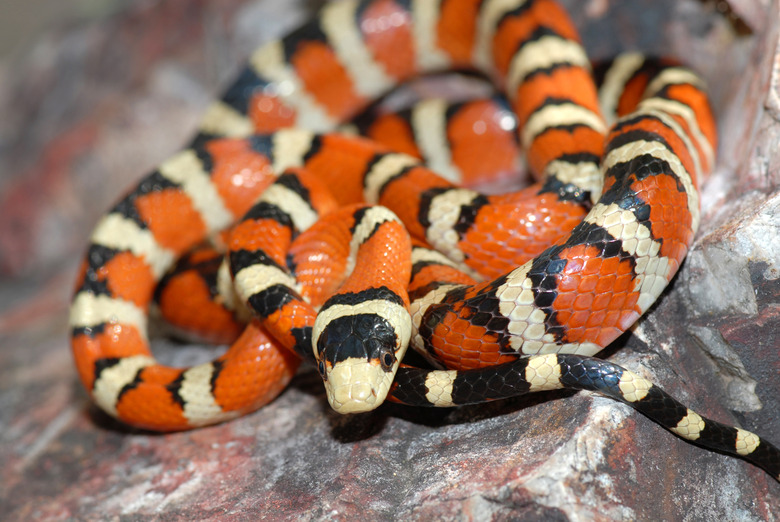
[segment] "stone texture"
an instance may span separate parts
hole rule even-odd
[[[252,47],[293,25],[311,5],[265,1],[142,1],[103,24],[54,34],[3,74],[0,101],[0,264],[4,278],[0,289],[0,511],[7,520],[199,519],[204,520],[483,519],[506,520],[775,520],[780,509],[780,486],[749,464],[686,444],[625,406],[589,393],[547,393],[486,405],[441,411],[386,406],[371,414],[343,418],[329,410],[317,374],[304,370],[278,400],[256,413],[225,425],[163,436],[122,427],[91,406],[74,373],[67,344],[67,303],[78,259],[93,222],[134,181],[188,138],[204,106]],[[568,2],[593,57],[606,57],[623,46],[682,56],[710,79],[721,129],[720,163],[705,190],[703,227],[680,276],[643,321],[602,355],[656,382],[705,416],[746,427],[780,444],[780,286],[778,282],[778,149],[777,50],[778,7],[775,1],[736,0],[730,5],[752,25],[755,34],[739,38],[711,2],[661,0]],[[160,358],[173,363],[211,355],[211,350],[160,344]]]

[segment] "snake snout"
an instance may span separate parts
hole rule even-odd
[[[386,398],[394,373],[389,373],[380,366],[371,364],[362,358],[351,358],[339,362],[328,369],[325,384],[326,392],[331,408],[340,413],[357,413],[371,411],[381,404]]]

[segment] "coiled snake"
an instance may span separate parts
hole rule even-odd
[[[780,480],[780,451],[754,434],[702,418],[638,375],[592,357],[633,324],[657,299],[684,259],[699,224],[699,185],[712,166],[716,145],[715,126],[700,77],[675,63],[625,55],[605,75],[605,99],[620,117],[610,130],[602,116],[591,67],[567,14],[552,0],[451,0],[441,1],[347,0],[328,4],[314,21],[253,53],[246,69],[205,115],[193,144],[159,166],[100,220],[95,229],[78,280],[70,317],[73,351],[80,378],[99,407],[126,423],[157,430],[178,430],[219,422],[247,413],[272,400],[289,381],[302,358],[319,367],[331,405],[340,412],[366,411],[388,399],[406,404],[448,406],[498,399],[531,391],[567,388],[595,390],[627,403],[685,439],[750,460]],[[520,191],[488,196],[437,175],[417,159],[368,140],[328,132],[403,81],[428,71],[473,68],[492,78],[505,94],[516,118],[518,138],[537,183]],[[224,355],[209,363],[179,370],[158,364],[149,350],[146,321],[156,286],[176,260],[208,237],[228,228],[223,238],[236,294],[254,317]],[[400,362],[409,343],[443,370],[404,367]],[[181,316],[203,318],[203,311],[180,302]],[[471,159],[471,166],[494,162],[487,145],[484,159]],[[436,143],[435,134],[423,134],[421,142]]]

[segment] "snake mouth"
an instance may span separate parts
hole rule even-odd
[[[368,412],[376,408],[386,399],[397,368],[397,363],[389,370],[364,358],[355,357],[340,361],[327,370],[327,378],[324,382],[329,403],[334,410],[342,414]]]

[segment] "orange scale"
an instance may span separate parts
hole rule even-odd
[[[190,270],[177,274],[169,280],[159,297],[159,304],[163,318],[172,325],[192,333],[207,342],[217,344],[228,344],[233,342],[240,334],[244,328],[243,324],[236,320],[232,312],[219,304],[212,297],[209,285],[196,270]]]
[[[171,394],[160,383],[151,383],[142,381],[133,388],[123,393],[116,407],[118,416],[123,422],[139,427],[159,431],[176,431],[190,428],[189,422],[184,415],[180,404],[176,402]]]
[[[603,295],[622,293],[631,293],[635,284],[635,279],[634,275],[630,273],[621,274],[612,279],[612,289],[607,293]]]
[[[575,310],[581,311],[582,310],[588,310],[596,309],[601,308],[594,306],[594,295],[590,293],[580,293],[575,299],[572,307]]]
[[[239,217],[249,210],[252,205],[262,193],[276,178],[272,164],[267,157],[253,150],[246,139],[220,139],[208,142],[206,149],[212,157],[213,166],[211,174],[211,179],[227,207],[235,217]]]
[[[446,52],[454,63],[458,65],[470,65],[476,34],[476,22],[482,0],[465,0],[458,2],[453,1],[443,2],[439,5],[439,17],[436,29],[436,46]]]
[[[222,255],[215,249],[208,246],[200,246],[202,247],[197,247],[182,258],[180,262],[186,262],[187,266],[192,266],[197,264],[210,262],[215,263],[222,258]]]
[[[602,258],[597,255],[590,257],[584,257],[583,264],[582,273],[585,274],[606,275],[611,274],[615,267],[610,264],[611,259]],[[593,247],[588,247],[594,251],[600,253],[600,249]]]
[[[621,292],[622,293],[611,294],[602,294],[595,296],[593,305],[594,309],[621,310],[626,302],[626,294]]]
[[[223,363],[212,393],[223,411],[234,411],[247,412],[255,410],[273,400],[286,386],[294,375],[300,363],[300,359],[289,350],[278,345],[263,329],[258,322],[252,321],[246,328],[239,338],[219,360]]]
[[[286,316],[280,316],[277,314],[273,314],[262,323],[267,329],[269,334],[273,336],[276,341],[285,349],[293,351],[297,343],[297,341],[291,333],[293,318]],[[314,320],[312,319],[310,324],[306,326],[313,326]]]
[[[397,81],[401,81],[412,75],[415,71],[415,42],[413,37],[411,13],[393,0],[379,0],[371,3],[361,14],[359,24],[366,46],[371,52],[374,58],[388,74],[394,77]]]
[[[559,290],[555,299],[555,309],[559,311],[573,310],[575,306],[575,302],[578,296],[577,292],[571,291],[562,291],[559,287]]]
[[[616,112],[619,118],[633,111],[642,99],[650,77],[646,74],[640,74],[632,77],[625,85],[617,103]]]
[[[151,231],[159,244],[177,254],[181,254],[203,239],[208,231],[205,223],[199,211],[193,207],[192,202],[186,194],[179,189],[168,189],[162,191],[149,193],[135,198],[135,206],[141,218]]]
[[[420,195],[425,191],[432,188],[452,186],[449,182],[432,174],[428,169],[421,167],[414,167],[403,176],[389,183],[381,194],[378,203],[392,209],[407,228],[412,237],[425,241],[425,230],[418,220],[420,205]]]
[[[253,124],[255,133],[262,134],[268,134],[284,128],[294,127],[298,115],[296,109],[289,106],[284,103],[283,99],[275,95],[271,95],[260,92],[252,95],[248,106],[247,115]]]
[[[464,300],[470,299],[482,293],[486,289],[490,286],[490,281],[486,281],[481,283],[476,284],[468,288],[467,289],[464,295]],[[470,309],[464,309],[462,306],[456,305],[452,307],[456,312],[461,313],[461,311],[465,317],[469,312],[470,314]]]
[[[635,266],[632,259],[624,259],[620,260],[617,258],[615,258],[615,263],[616,267],[614,273],[620,276],[626,276],[633,279],[634,275]]]
[[[385,286],[402,297],[408,307],[408,300],[405,289],[408,285],[411,273],[411,244],[408,235],[402,225],[396,222],[385,222],[377,229],[369,239],[360,246],[354,269],[338,292],[359,292],[365,289]],[[347,208],[345,214],[354,214],[354,209]]]
[[[550,28],[564,38],[579,41],[578,32],[571,22],[568,15],[557,3],[546,0],[542,0],[532,4],[530,8],[517,15],[510,15],[504,18],[498,26],[492,42],[493,60],[497,71],[505,76],[518,45],[528,39],[536,29],[542,26]]]
[[[602,276],[615,276],[619,274],[626,273],[631,270],[631,264],[627,261],[622,261],[617,257],[611,257],[609,258],[602,258],[601,263],[597,265],[594,263],[594,268],[598,266],[597,272]]]
[[[159,364],[155,364],[142,369],[139,374],[139,380],[147,384],[152,385],[168,386],[181,377],[181,375],[184,370]]]
[[[447,335],[448,341],[452,342],[456,337],[459,344],[462,343],[465,333],[471,326],[471,324],[468,319],[470,319],[471,313],[468,309],[462,309],[460,316],[456,315],[452,313],[448,313],[441,325],[442,327],[447,329]]]
[[[598,257],[600,253],[600,249],[592,246],[584,245],[576,245],[561,251],[560,257],[567,260],[566,266],[561,273],[556,276],[558,280],[558,292],[574,291],[580,293],[593,291],[598,283],[600,270],[604,261],[602,258]]]
[[[503,250],[501,247],[503,243],[507,243],[512,237],[511,232],[502,227],[495,230],[492,234],[494,243],[496,243],[494,250],[498,251]]]
[[[418,158],[422,157],[416,142],[413,131],[405,119],[395,114],[380,115],[376,120],[374,120],[366,132],[366,136],[382,144],[395,151],[407,154]]]
[[[680,84],[678,85],[672,85],[667,88],[667,95],[684,103],[693,109],[700,129],[712,146],[713,150],[717,150],[717,128],[715,120],[707,95],[698,89],[688,84]]]
[[[305,169],[324,184],[330,191],[340,205],[346,205],[363,201],[363,177],[370,163],[378,153],[387,149],[365,139],[331,134],[322,137],[320,149],[306,160]]]
[[[626,274],[620,276],[616,279],[610,292],[613,293],[631,294],[635,291],[634,288],[636,285],[636,278],[631,274]]]
[[[669,224],[673,225],[677,222],[674,221],[689,214],[688,209],[683,209],[679,207],[673,206],[663,206],[661,212],[663,216],[662,221],[665,224]]]
[[[571,340],[576,340],[576,337],[572,337],[572,332],[575,332],[579,329],[584,329],[590,315],[590,312],[586,310],[581,310],[577,311],[559,311],[556,317],[557,317],[557,323],[566,328],[566,337]]]
[[[593,290],[597,295],[611,293],[615,287],[612,282],[606,278],[599,278],[598,282]]]
[[[440,364],[441,364],[446,368],[451,368],[453,365],[453,363],[458,363],[456,362],[460,359],[456,357],[438,357],[437,355],[437,359]]]
[[[577,286],[577,290],[581,293],[588,293],[593,292],[601,276],[592,274],[588,275],[581,276],[580,282]]]
[[[482,346],[477,346],[469,349],[461,349],[460,347],[455,351],[440,354],[439,357],[448,369],[465,370],[479,368],[494,364],[502,358],[496,349],[487,349]]]
[[[604,182],[602,186],[602,194],[606,193],[611,187],[615,184],[616,180],[614,176],[608,176],[604,178]]]
[[[309,234],[310,229],[296,239],[291,246],[290,253],[295,271],[296,280],[301,284],[303,295],[315,306],[321,305],[329,296],[336,292],[346,276],[346,270],[349,251],[344,249],[344,243],[330,241],[332,236]]]
[[[597,329],[606,326],[612,326],[608,323],[606,321],[608,314],[606,310],[593,310],[589,315],[585,324],[587,328],[592,329]],[[591,336],[593,335],[591,332]]]
[[[276,221],[271,219],[250,219],[240,223],[233,228],[229,237],[228,246],[231,251],[244,250],[253,251],[261,249],[280,266],[285,266],[286,253],[292,239],[292,230]]]
[[[483,338],[484,336],[488,335],[490,331],[485,328],[481,326],[474,325],[470,325],[465,331],[464,333],[467,338],[467,341],[472,341]]]
[[[478,183],[494,182],[514,175],[519,167],[519,148],[512,131],[504,128],[501,123],[502,118],[506,117],[506,110],[498,106],[491,100],[478,100],[462,106],[448,121],[447,134],[451,149],[452,162],[461,171],[462,183],[466,186],[472,186]]]
[[[521,126],[525,125],[530,115],[545,103],[549,97],[567,99],[580,106],[588,109],[596,114],[600,114],[597,90],[589,71],[581,67],[556,68],[548,74],[538,74],[533,76],[531,80],[521,83],[517,88],[515,99],[513,106]]]
[[[98,279],[107,281],[107,285],[113,297],[132,302],[140,308],[146,308],[153,295],[155,283],[155,278],[150,268],[143,259],[130,252],[120,252],[98,269]]]
[[[463,350],[462,343],[456,336],[452,336],[448,339],[439,336],[437,339],[432,339],[432,343],[429,347],[430,353],[438,360],[442,362],[448,369],[452,364],[463,356]]]
[[[345,121],[355,114],[367,101],[357,93],[348,72],[341,63],[337,54],[327,44],[320,42],[306,41],[298,46],[290,60],[307,93],[314,97],[321,106],[337,121]]]
[[[591,327],[584,326],[576,328],[572,331],[567,330],[565,339],[569,342],[592,342],[599,333]]]
[[[611,326],[602,325],[601,327],[587,329],[583,334],[579,342],[586,342],[593,343],[603,348],[607,346],[618,337],[623,332]]]
[[[481,355],[479,360],[477,363],[476,368],[483,368],[488,366],[492,366],[504,363],[512,362],[517,360],[517,356],[510,354],[502,354],[497,351],[495,352],[486,352]]]
[[[622,259],[617,264],[617,268],[616,273],[622,276],[625,275],[631,278],[633,278],[635,274],[634,272],[635,268],[634,264],[633,264],[632,260],[628,259]]]
[[[650,202],[650,220],[653,237],[662,240],[661,251],[661,256],[667,256],[669,248],[666,242],[677,241],[687,239],[687,233],[681,237],[680,229],[690,230],[691,216],[687,207],[688,199],[686,194],[678,190],[676,180],[672,176],[660,175],[633,182],[631,188],[639,193],[646,192],[654,193],[654,188],[658,188],[659,194],[647,197],[646,201]],[[674,225],[670,228],[666,227],[667,222]],[[662,200],[660,194],[664,194]]]
[[[601,133],[589,127],[581,126],[572,130],[562,129],[551,129],[544,132],[534,139],[527,152],[528,163],[533,173],[540,174],[550,162],[565,155],[571,155],[583,153],[593,154],[599,157],[603,154],[604,137]]]
[[[692,155],[695,151],[699,158],[701,167],[701,178],[694,168],[689,170],[694,186],[698,189],[703,181],[707,178],[712,168],[712,164],[708,159],[708,154],[706,151],[705,145],[698,140],[692,139],[692,143],[695,150],[691,151]],[[692,132],[687,122],[680,116],[674,115],[673,117],[687,135],[692,136]]]
[[[607,346],[621,335],[624,330],[612,327],[603,327],[595,329],[587,334],[587,336],[584,340],[591,342],[599,346],[603,347]]]
[[[105,325],[102,332],[93,336],[82,334],[72,337],[72,351],[80,379],[87,390],[92,390],[95,376],[95,362],[100,359],[125,357],[139,355],[151,355],[147,341],[135,327],[117,323]]]
[[[616,327],[618,326],[620,319],[624,311],[620,309],[610,309],[604,311],[604,315],[602,324],[603,326]]]
[[[559,294],[567,292],[579,292],[579,285],[582,276],[578,272],[576,267],[569,272],[557,276],[557,293]],[[567,269],[574,264],[580,264],[577,259],[571,260],[567,263]]]
[[[316,316],[316,312],[311,306],[304,302],[300,301],[291,301],[286,304],[274,315],[278,315],[284,331],[286,333],[293,329],[300,329],[309,326],[313,326]],[[290,345],[284,345],[289,347]]]

